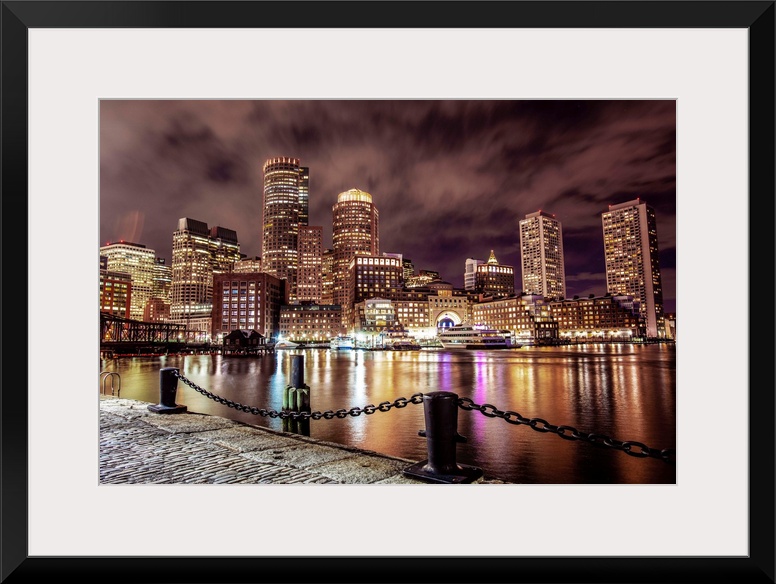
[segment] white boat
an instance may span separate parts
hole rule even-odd
[[[275,349],[291,349],[299,347],[299,345],[288,340],[282,340],[275,343]]]
[[[500,331],[479,325],[462,325],[464,324],[442,329],[437,336],[444,349],[494,350],[492,349],[505,349],[516,348],[511,341],[511,337],[505,335]]]
[[[340,335],[330,339],[330,348],[334,350],[351,349],[355,349],[355,340],[353,336]]]

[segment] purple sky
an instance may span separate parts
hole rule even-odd
[[[324,246],[331,247],[332,206],[339,192],[355,187],[371,193],[380,214],[380,250],[410,257],[417,269],[439,270],[442,278],[462,288],[465,259],[471,257],[486,260],[492,248],[500,263],[514,266],[518,291],[521,287],[518,221],[541,208],[562,221],[568,296],[606,293],[601,217],[607,206],[639,198],[656,209],[665,310],[675,312],[676,109],[674,100],[513,101],[303,100],[102,100],[100,114],[100,245],[122,239],[146,245],[170,263],[173,232],[181,216],[236,230],[243,254],[261,256],[262,165],[270,157],[291,156],[310,168],[310,225],[323,225]]]

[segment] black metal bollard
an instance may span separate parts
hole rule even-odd
[[[456,463],[456,443],[466,442],[466,438],[457,433],[458,394],[442,391],[424,394],[423,401],[426,430],[419,431],[419,436],[425,436],[427,440],[428,459],[412,465],[403,471],[404,475],[431,482],[449,484],[471,483],[484,475],[481,468]]]
[[[178,379],[176,375],[179,370],[176,368],[162,368],[160,371],[160,403],[155,405],[149,405],[148,409],[153,412],[161,414],[172,414],[183,413],[187,411],[187,406],[175,404]]]

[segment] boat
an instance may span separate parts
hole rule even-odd
[[[381,331],[380,336],[384,348],[390,350],[420,350],[421,346],[418,342],[400,322],[387,327]]]
[[[292,342],[288,340],[280,340],[274,344],[275,349],[291,349],[299,347],[300,345],[296,343]]]
[[[445,328],[438,333],[437,337],[444,349],[491,350],[517,348],[511,341],[511,336],[506,335],[500,331],[480,325],[471,325],[461,324]]]
[[[330,348],[334,350],[353,349],[355,348],[355,341],[354,337],[345,335],[340,335],[330,339]]]
[[[420,344],[414,339],[407,339],[405,340],[398,340],[393,342],[391,346],[391,350],[420,350],[421,348]]]

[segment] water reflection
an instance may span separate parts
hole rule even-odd
[[[540,417],[555,425],[569,425],[584,431],[605,434],[621,440],[635,440],[657,448],[675,447],[675,347],[668,345],[592,345],[584,348],[569,346],[487,352],[426,350],[409,352],[304,350],[286,351],[257,358],[196,355],[102,360],[102,371],[118,371],[122,378],[121,396],[153,403],[159,402],[159,368],[178,366],[186,377],[204,389],[231,400],[261,408],[281,410],[282,392],[289,382],[291,354],[304,354],[304,380],[311,389],[311,409],[323,411],[377,404],[417,393],[444,390],[529,417]],[[633,458],[621,452],[568,441],[550,433],[541,433],[472,411],[459,410],[459,432],[469,439],[457,449],[458,462],[482,467],[487,474],[515,482],[538,483],[675,483],[675,468],[658,460]],[[310,436],[418,461],[427,457],[425,440],[416,435],[425,425],[422,406],[411,405],[369,415],[311,422]],[[180,383],[177,400],[192,411],[214,414],[281,431],[283,421],[239,412],[211,400]]]

